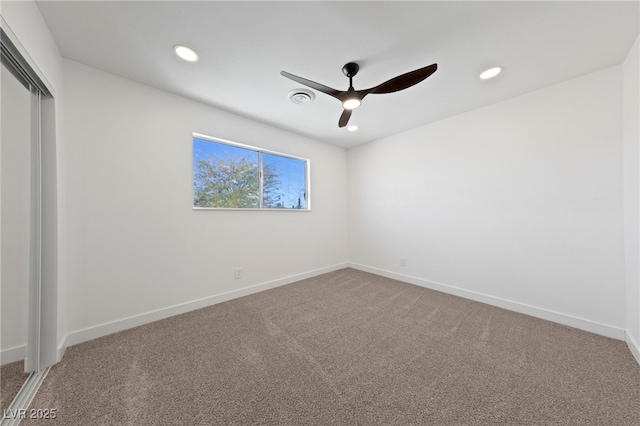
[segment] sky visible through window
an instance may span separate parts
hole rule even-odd
[[[259,179],[258,168],[260,151],[202,139],[193,137],[194,202],[195,207],[229,208],[258,208],[259,188]],[[275,154],[261,153],[263,169],[263,208],[307,209],[306,170],[306,161]]]

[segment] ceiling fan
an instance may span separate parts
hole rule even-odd
[[[299,83],[334,97],[341,101],[344,109],[339,119],[339,128],[345,127],[351,116],[352,110],[360,106],[362,101],[367,94],[380,94],[396,92],[410,87],[422,81],[434,73],[437,69],[437,64],[433,64],[401,75],[393,78],[372,88],[363,90],[354,90],[352,80],[359,70],[359,64],[351,62],[342,67],[343,74],[349,78],[349,87],[347,91],[340,91],[298,76],[289,73],[285,71],[281,71],[281,75]]]

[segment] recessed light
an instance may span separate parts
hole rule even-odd
[[[175,45],[174,48],[174,52],[182,59],[189,62],[194,62],[198,61],[199,58],[196,52],[188,47],[187,47],[183,45]]]
[[[492,78],[496,76],[501,73],[502,69],[501,67],[494,67],[489,69],[488,69],[483,72],[480,74],[480,78],[484,80]]]
[[[348,127],[348,131],[353,132],[358,130],[358,126],[356,125],[352,125]]]

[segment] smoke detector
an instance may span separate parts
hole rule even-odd
[[[288,92],[288,97],[291,102],[295,104],[307,104],[312,102],[315,98],[314,93],[306,89],[295,89]]]

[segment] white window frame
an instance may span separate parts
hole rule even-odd
[[[306,158],[296,156],[289,154],[262,148],[202,134],[193,132],[192,135],[192,149],[191,164],[192,174],[191,183],[192,187],[191,192],[192,206],[193,210],[213,210],[236,211],[289,211],[306,212],[311,211],[311,196],[310,173],[310,160]],[[254,151],[258,153],[259,180],[259,207],[244,208],[230,207],[200,207],[193,205],[194,199],[195,183],[195,171],[193,165],[193,140],[194,138],[243,149]],[[263,153],[301,161],[305,163],[305,174],[304,178],[305,184],[305,208],[301,209],[293,208],[277,208],[263,207],[263,187],[262,156]]]

